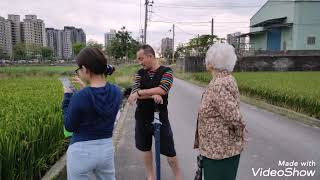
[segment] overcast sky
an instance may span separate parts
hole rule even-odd
[[[84,29],[88,40],[92,39],[104,44],[104,33],[111,29],[115,29],[119,30],[122,26],[126,26],[135,39],[139,37],[139,29],[144,28],[144,0],[47,0],[0,0],[0,16],[7,18],[7,14],[17,14],[21,16],[21,22],[26,14],[34,14],[44,21],[46,27],[52,27],[58,29],[63,29],[63,26],[73,26]],[[152,44],[156,49],[160,47],[161,38],[173,36],[171,31],[173,22],[175,22],[176,40],[174,44],[185,43],[191,38],[199,34],[211,34],[211,18],[214,18],[214,33],[220,37],[225,37],[227,33],[232,33],[237,31],[248,32],[249,20],[260,8],[267,0],[186,0],[154,0],[153,6],[149,9],[152,11],[148,27],[147,43]],[[198,22],[196,23],[188,23],[190,22]],[[158,21],[165,21],[166,23]]]

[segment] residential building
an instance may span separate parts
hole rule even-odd
[[[79,29],[72,26],[66,26],[64,27],[63,36],[63,57],[66,59],[70,59],[74,56],[73,54],[73,50],[72,48],[73,44],[77,43],[81,43],[86,44],[86,35],[82,29]]]
[[[57,50],[56,54],[59,59],[62,59],[63,57],[63,49],[64,51],[63,46],[64,48],[63,44],[64,40],[63,37],[64,31],[62,30],[57,30]]]
[[[115,39],[116,34],[116,30],[112,29],[110,29],[110,32],[105,33],[105,48],[109,46],[110,45],[112,40],[113,40],[114,37]]]
[[[173,39],[171,38],[165,37],[167,38],[163,38],[161,41],[161,54],[164,55],[167,50],[170,50],[172,53],[173,47]]]
[[[23,24],[23,31],[24,43],[27,44],[31,44],[41,46],[47,46],[47,41],[45,27],[44,21],[40,19],[39,18],[38,20],[36,15],[26,15]]]
[[[11,25],[11,36],[12,40],[11,38],[12,44],[13,46],[17,44],[17,43],[21,43],[21,29],[20,25],[21,25],[20,19],[20,15],[16,15],[10,14],[8,16],[8,20],[10,21]]]
[[[12,42],[11,25],[11,21],[4,19],[6,18],[0,17],[0,52],[6,55],[11,57],[12,55]]]
[[[67,59],[71,59],[72,57],[72,43],[73,45],[72,40],[73,39],[72,36],[73,35],[72,30],[71,30],[67,28],[65,28],[63,32],[63,58]]]

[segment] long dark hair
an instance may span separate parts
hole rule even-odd
[[[79,67],[80,69],[83,65],[84,66],[91,72],[98,75],[102,74],[106,75],[104,76],[110,75],[114,72],[115,68],[111,65],[108,65],[107,59],[101,50],[97,48],[92,47],[89,47],[82,49],[75,59],[77,64]]]

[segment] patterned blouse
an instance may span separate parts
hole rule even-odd
[[[240,154],[243,150],[245,143],[245,139],[244,137],[246,132],[245,125],[241,114],[240,113],[240,94],[235,80],[231,74],[226,71],[217,71],[215,74],[215,78],[211,81],[203,94],[198,115],[197,125],[194,148],[198,148],[201,155],[211,159],[225,159]]]

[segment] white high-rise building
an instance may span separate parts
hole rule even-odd
[[[65,29],[63,33],[63,58],[67,59],[71,59],[73,53],[72,52],[72,31],[68,29]]]
[[[47,45],[47,47],[52,49],[54,51],[56,47],[56,43],[55,30],[52,28],[46,28]]]
[[[16,15],[10,14],[8,16],[8,20],[10,21],[11,25],[11,32],[12,40],[11,38],[12,44],[13,46],[17,44],[17,43],[21,43],[21,28],[20,15]]]
[[[111,29],[110,28],[110,32],[105,33],[105,48],[107,48],[110,44],[113,39],[114,37],[115,39],[116,31],[117,30]]]
[[[5,35],[6,22],[5,18],[4,18],[0,16],[0,54],[3,53],[5,53],[5,43],[6,33]]]
[[[69,59],[73,57],[74,56],[73,51],[73,44],[78,43],[86,44],[86,35],[82,29],[79,29],[72,26],[66,26],[64,27],[63,40],[63,56],[65,59]]]
[[[52,28],[46,28],[47,46],[53,50],[55,56],[59,58],[63,58],[63,57],[64,51],[63,53],[64,47],[64,32],[63,30],[59,30]],[[70,58],[70,55],[68,55],[67,58]],[[65,52],[68,54],[69,54],[69,51]],[[69,48],[65,49],[68,50],[68,49]],[[71,46],[66,46],[69,47]]]
[[[11,57],[12,55],[12,42],[11,25],[11,21],[4,19],[6,18],[0,17],[0,52],[6,55]]]
[[[86,44],[86,35],[82,29],[81,28],[77,29],[79,28],[76,28],[76,43],[81,43]]]
[[[69,59],[73,58],[74,54],[73,53],[73,45],[76,43],[81,43],[85,45],[86,43],[86,35],[84,31],[80,28],[79,29],[72,26],[66,26],[65,25],[64,30],[59,30],[52,28],[46,28],[47,44],[47,46],[53,50],[56,57],[60,58]]]
[[[20,16],[9,14],[7,20],[0,16],[0,52],[11,56],[12,54],[14,45],[21,42],[27,45],[27,49],[29,46],[28,45],[34,45],[42,47],[47,46],[52,49],[56,57],[60,58],[69,59],[73,58],[73,44],[77,43],[81,43],[86,44],[86,35],[84,31],[80,28],[76,28],[72,26],[65,26],[63,30],[59,30],[51,28],[45,28],[44,20],[38,19],[36,15],[25,15],[25,19],[23,19],[23,22],[20,22]]]
[[[62,30],[57,30],[57,57],[59,58],[63,58],[63,46],[64,48],[63,44],[64,40],[63,42],[63,37],[64,31]]]
[[[40,46],[47,46],[47,43],[46,34],[44,21],[40,19],[39,18],[38,20],[36,15],[26,15],[23,24],[23,31],[24,43],[28,44],[32,44]]]

